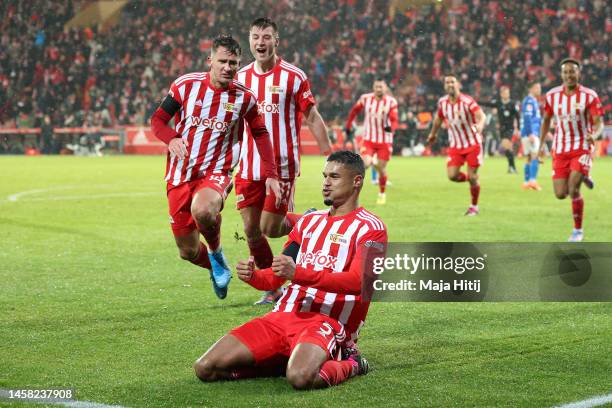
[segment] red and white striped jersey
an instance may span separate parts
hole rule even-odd
[[[259,112],[265,116],[265,121],[271,140],[277,165],[277,171],[280,178],[291,180],[300,175],[300,155],[299,150],[302,115],[315,103],[306,74],[298,68],[279,58],[274,68],[263,74],[258,74],[255,70],[255,61],[240,70],[237,75],[237,79],[251,89],[256,96]],[[240,165],[238,177],[249,180],[262,180],[261,158],[252,138],[245,137],[246,142],[242,146]],[[246,132],[250,131],[247,125]]]
[[[174,118],[175,130],[187,143],[188,157],[178,158],[167,154],[166,181],[173,185],[200,178],[207,173],[230,173],[237,163],[239,158],[244,126],[244,118],[257,116],[257,99],[248,88],[236,81],[232,82],[227,90],[215,89],[210,82],[208,72],[186,74],[174,81],[168,93],[181,105]]]
[[[354,272],[350,279],[363,280],[362,260],[366,251],[373,246],[386,248],[387,238],[386,226],[379,218],[361,207],[348,214],[343,216],[330,216],[328,210],[318,211],[302,217],[289,235],[289,242],[297,242],[300,246],[296,262],[296,278],[298,274],[297,268],[303,268],[319,277],[323,274],[333,274],[341,272]],[[361,300],[362,295],[340,294],[290,282],[272,312],[317,312],[330,316],[344,325],[349,339],[355,341],[364,323],[370,303]]]
[[[460,93],[455,103],[451,103],[448,94],[438,100],[438,110],[437,114],[440,119],[445,121],[448,127],[449,145],[450,148],[463,149],[476,145],[482,144],[482,136],[477,132],[475,113],[481,108],[470,96]]]
[[[545,111],[548,115],[554,116],[556,124],[554,133],[553,146],[552,150],[556,153],[563,153],[584,150],[589,151],[589,146],[587,139],[587,134],[592,131],[592,119],[594,115],[602,115],[602,108],[600,100],[596,92],[579,84],[574,93],[569,96],[564,90],[564,86],[559,86],[552,89],[546,93]]]
[[[351,129],[353,119],[363,110],[365,111],[364,116],[364,129],[363,140],[378,143],[393,144],[393,132],[397,127],[398,116],[397,112],[398,104],[396,99],[389,95],[383,95],[380,99],[376,97],[374,93],[368,93],[360,96],[359,100],[353,107],[349,115],[346,128]],[[392,132],[385,132],[384,128],[391,128]]]

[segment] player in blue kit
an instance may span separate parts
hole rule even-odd
[[[521,103],[521,143],[524,157],[526,158],[526,163],[524,169],[524,180],[523,189],[530,189],[539,191],[542,189],[537,182],[537,178],[539,163],[538,155],[539,149],[539,136],[541,121],[541,115],[537,98],[541,95],[541,86],[539,82],[530,82],[528,89],[528,94]]]

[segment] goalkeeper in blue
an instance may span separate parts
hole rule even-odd
[[[538,155],[540,142],[539,137],[541,121],[541,116],[537,98],[541,96],[541,86],[539,82],[531,82],[528,87],[528,94],[521,103],[521,142],[523,154],[526,159],[526,163],[524,167],[524,180],[523,189],[527,190],[529,189],[539,191],[542,189],[537,182],[537,178],[539,163]]]

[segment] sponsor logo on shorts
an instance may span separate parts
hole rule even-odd
[[[245,200],[245,198],[243,194],[239,194],[237,195],[236,196],[236,203],[241,202]]]
[[[169,216],[169,222],[172,224],[176,223],[175,222],[172,216]]]

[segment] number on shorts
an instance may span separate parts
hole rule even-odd
[[[220,186],[221,186],[224,184],[225,178],[227,176],[221,175],[212,175],[208,178],[212,181],[215,182]]]
[[[579,159],[579,163],[583,165],[584,167],[589,168],[591,167],[592,163],[592,159],[590,154],[583,154]]]

